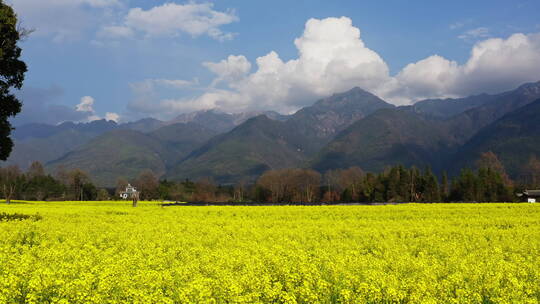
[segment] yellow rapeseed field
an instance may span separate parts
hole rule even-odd
[[[0,213],[13,214],[39,215],[42,219],[0,220],[0,303],[338,303],[540,303],[540,204],[416,204],[393,206],[247,207],[161,207],[158,203],[141,202],[137,208],[132,208],[130,202],[22,202],[10,205],[0,204]]]

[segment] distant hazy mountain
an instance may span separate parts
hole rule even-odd
[[[194,123],[168,125],[149,133],[143,133],[138,131],[123,129],[117,129],[103,134],[94,138],[58,159],[47,163],[47,168],[52,171],[57,167],[72,168],[79,168],[89,173],[99,185],[108,186],[113,186],[118,177],[132,179],[137,177],[139,173],[146,169],[151,169],[156,175],[163,175],[169,166],[175,163],[214,136],[216,132]]]
[[[148,134],[158,140],[168,149],[163,155],[164,160],[168,166],[176,164],[180,160],[184,158],[193,151],[218,134],[217,132],[197,123],[189,122],[191,123],[178,123],[165,126]]]
[[[57,166],[78,167],[89,172],[102,185],[113,185],[117,177],[135,178],[143,169],[152,169],[155,173],[171,179],[211,177],[222,183],[231,183],[240,180],[254,181],[264,170],[289,167],[310,166],[323,172],[329,169],[357,166],[369,171],[379,171],[393,164],[428,166],[439,171],[472,164],[479,153],[491,150],[500,154],[510,173],[515,174],[531,154],[537,154],[538,130],[533,122],[540,117],[537,106],[540,95],[540,82],[523,85],[514,90],[494,95],[485,94],[457,99],[424,100],[414,105],[396,108],[370,93],[358,88],[322,99],[290,116],[281,115],[275,112],[255,112],[231,114],[215,110],[200,111],[182,115],[171,121],[165,122],[154,119],[146,119],[119,125],[113,122],[99,121],[83,124],[67,123],[56,126],[33,124],[18,127],[14,132],[15,148],[7,164],[18,164],[25,169],[34,159],[47,163],[47,169]]]
[[[411,106],[413,108],[414,112],[437,118],[448,118],[483,105],[496,99],[497,99],[497,95],[482,94],[463,98],[454,99],[450,98],[444,99],[429,99],[420,101]]]
[[[53,171],[57,168],[62,167],[68,169],[79,168],[89,173],[97,184],[103,186],[114,186],[118,177],[131,178],[137,177],[139,173],[146,169],[152,170],[155,174],[160,175],[164,174],[166,169],[166,164],[162,157],[167,152],[167,148],[157,139],[141,132],[130,130],[113,130],[95,138],[73,150],[57,160],[47,163],[46,167],[49,171]]]
[[[266,170],[299,166],[333,137],[333,135],[358,120],[378,109],[394,107],[373,95],[356,87],[347,92],[333,95],[299,111],[284,122],[270,119],[263,115],[249,120],[228,133],[215,138],[174,167],[167,175],[172,178],[212,176],[220,182],[228,183],[243,178],[252,180]]]
[[[44,163],[58,158],[77,147],[87,142],[91,139],[103,133],[117,128],[117,124],[111,121],[100,120],[87,123],[77,123],[68,122],[55,126],[39,124],[32,124],[20,126],[15,130],[13,135],[14,141],[14,148],[9,158],[2,164],[17,165],[25,169],[34,161],[40,161]]]
[[[496,95],[482,95],[453,101],[449,100],[442,100],[441,109],[445,108],[452,102],[463,103],[466,99],[482,105],[464,111],[445,119],[434,117],[433,113],[421,113],[410,107],[404,107],[394,110],[382,110],[357,122],[341,133],[323,149],[312,162],[313,167],[322,171],[329,169],[346,167],[354,165],[372,171],[380,171],[389,165],[398,164],[424,166],[430,166],[436,170],[450,169],[455,165],[448,159],[455,159],[452,155],[466,142],[480,130],[508,113],[527,105],[536,98],[540,98],[540,82],[524,85],[512,91]],[[437,105],[432,105],[430,110],[434,111]],[[477,102],[473,100],[483,100]]]
[[[229,131],[249,119],[261,115],[265,115],[271,119],[283,121],[287,119],[287,116],[278,113],[273,111],[259,111],[239,113],[230,114],[216,109],[212,109],[210,110],[204,110],[190,113],[182,114],[173,119],[168,123],[187,123],[191,122],[203,125],[207,128],[221,133]]]
[[[476,161],[483,152],[491,151],[495,153],[506,167],[509,174],[513,177],[518,177],[522,170],[527,164],[532,154],[540,158],[540,99],[537,100],[508,114],[484,128],[468,141],[453,158],[451,162],[455,164],[455,169],[465,166],[473,167]]]
[[[480,130],[495,121],[507,114],[531,103],[540,97],[540,81],[538,82],[525,84],[514,90],[495,95],[491,101],[480,106],[466,111],[462,113],[452,117],[448,121],[449,127],[456,136],[460,137],[465,141],[469,139],[473,136]]]
[[[306,154],[310,155],[314,154],[328,142],[332,139],[334,135],[350,126],[351,124],[380,109],[393,108],[395,107],[372,94],[357,87],[346,92],[333,95],[327,98],[321,99],[311,106],[305,107],[294,114],[286,123],[289,129],[299,133],[300,145]]]
[[[283,122],[272,120],[262,115],[250,119],[226,134],[222,134],[212,139],[171,169],[167,175],[168,178],[175,179],[211,177],[222,183],[231,183],[244,178],[252,180],[267,170],[297,166],[304,160],[304,156],[296,143],[298,139],[296,133],[290,131]]]
[[[167,125],[167,123],[163,121],[152,118],[144,118],[146,119],[142,119],[132,122],[125,123],[118,126],[119,128],[133,130],[145,133],[148,133],[156,130]]]
[[[386,167],[393,165],[402,164],[406,166],[417,166],[430,165],[436,169],[442,167],[449,152],[454,150],[457,142],[449,133],[444,124],[427,118],[422,115],[402,109],[383,109],[355,123],[340,134],[325,147],[321,151],[312,163],[313,168],[323,172],[329,169],[344,168],[352,166],[359,166],[365,170],[374,172],[381,171]]]

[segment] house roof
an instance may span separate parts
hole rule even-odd
[[[137,192],[136,188],[132,186],[129,183],[124,193],[132,194],[133,193]]]
[[[540,197],[540,190],[526,190],[522,193],[525,195],[530,196],[536,196]]]

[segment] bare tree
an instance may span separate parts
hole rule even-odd
[[[328,170],[324,175],[324,183],[326,187],[326,191],[324,194],[323,201],[330,202],[336,201],[340,200],[340,194],[343,190],[341,187],[340,180],[341,170],[337,169],[338,170]]]
[[[217,188],[213,179],[211,178],[206,177],[200,179],[196,181],[195,186],[195,191],[194,196],[193,198],[197,201],[212,202],[217,200],[216,195]]]
[[[68,178],[68,182],[69,188],[70,188],[75,199],[78,200],[82,201],[84,197],[84,185],[90,182],[90,178],[89,178],[88,174],[80,169],[77,168],[72,170],[67,173]]]
[[[124,192],[126,189],[128,185],[128,181],[125,178],[121,177],[119,178],[118,178],[116,182],[115,197],[120,197],[120,194]]]
[[[285,196],[287,183],[284,177],[286,176],[286,170],[269,170],[259,177],[257,184],[262,187],[270,191],[270,200],[274,203],[279,202],[284,200]]]
[[[309,169],[301,170],[301,174],[302,178],[301,187],[300,189],[303,194],[303,201],[307,202],[311,202],[315,201],[318,196],[322,178],[320,173],[316,171]]]
[[[235,184],[234,189],[233,199],[236,201],[241,202],[245,201],[244,200],[246,189],[247,181],[246,179],[242,179],[237,183]]]
[[[505,168],[499,159],[496,154],[491,151],[489,151],[481,154],[480,158],[478,159],[476,164],[479,169],[482,168],[491,170],[491,171],[499,173],[503,179],[505,185],[510,186],[513,184],[506,172]]]
[[[4,168],[0,168],[0,180],[2,188],[1,189],[4,196],[7,204],[10,204],[14,194],[15,194],[18,180],[20,178],[21,172],[18,166],[11,166]]]
[[[532,188],[540,187],[540,160],[534,155],[533,154],[530,158],[525,170],[524,170],[527,176],[527,181],[530,185]]]
[[[37,161],[34,161],[31,165],[27,171],[27,175],[29,179],[33,179],[32,178],[45,176],[45,171],[43,166],[41,162]]]
[[[150,169],[142,171],[134,183],[142,199],[153,199],[157,197],[157,192],[159,185],[159,181],[156,175]]]
[[[362,169],[358,167],[351,167],[340,171],[340,178],[339,178],[342,189],[348,189],[351,193],[351,198],[356,201],[359,197],[360,185],[364,176],[364,173]]]
[[[62,165],[55,167],[54,174],[55,178],[63,184],[66,185],[70,184],[69,183],[69,174],[66,168]]]

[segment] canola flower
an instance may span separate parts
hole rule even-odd
[[[132,208],[130,202],[31,202],[0,206],[0,213],[40,215],[31,219],[0,221],[0,303],[536,303],[540,302],[540,206],[535,204],[417,204],[394,206],[244,207],[161,207],[158,203],[141,202],[138,208]]]

